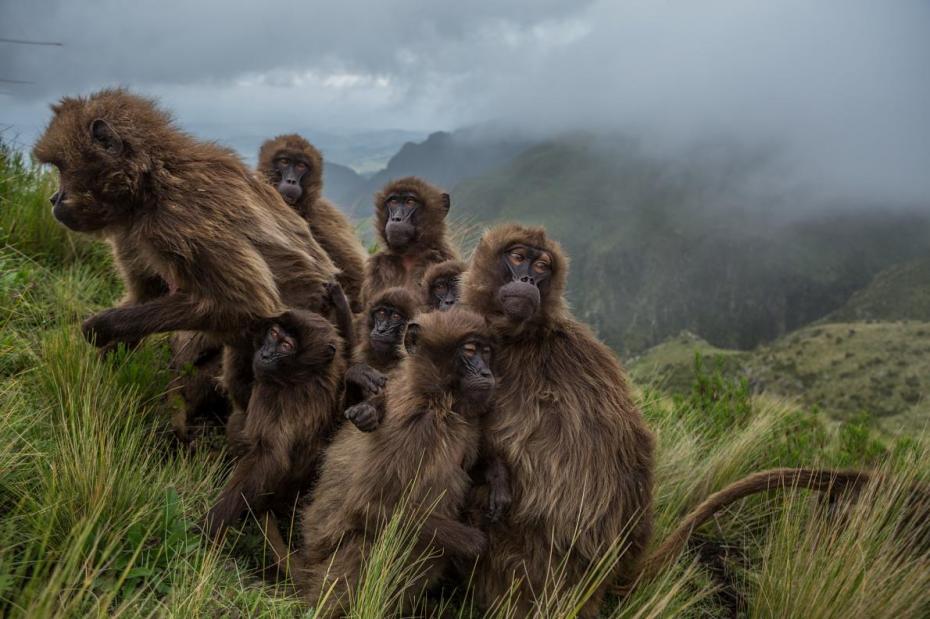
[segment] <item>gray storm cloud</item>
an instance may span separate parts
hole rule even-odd
[[[29,85],[2,85],[0,121],[33,134],[48,116],[45,103],[61,95],[89,91],[105,85],[124,84],[161,98],[182,122],[279,127],[447,129],[494,119],[542,133],[576,129],[617,129],[645,135],[661,149],[709,136],[728,136],[744,142],[778,143],[808,178],[848,194],[930,202],[930,4],[925,1],[803,0],[618,1],[432,2],[216,2],[173,1],[131,4],[113,1],[4,3],[0,11],[0,36],[62,41],[62,49],[0,44],[0,78],[34,81]]]

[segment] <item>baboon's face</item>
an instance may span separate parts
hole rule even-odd
[[[285,313],[267,326],[255,350],[253,361],[253,369],[258,379],[286,382],[290,379],[301,379],[305,374],[323,371],[335,358],[337,348],[333,340],[335,334],[330,325],[303,322],[289,314]],[[322,321],[322,316],[313,318]]]
[[[543,249],[523,244],[514,244],[504,250],[500,258],[501,265],[502,283],[497,293],[497,299],[504,313],[511,319],[522,322],[534,317],[540,309],[542,300],[548,292],[552,267],[551,255]]]
[[[399,309],[387,304],[382,304],[372,309],[369,318],[371,329],[369,336],[370,347],[379,354],[388,354],[397,351],[404,338],[408,317]]]
[[[480,336],[470,336],[461,343],[457,351],[460,379],[461,397],[466,399],[476,404],[486,404],[493,394],[495,386],[495,379],[490,369],[492,350],[489,342]]]
[[[387,212],[387,221],[385,225],[385,237],[389,246],[395,250],[403,249],[415,241],[417,233],[418,212],[424,203],[416,192],[407,191],[390,194],[385,200],[384,207]]]
[[[451,276],[439,276],[430,285],[430,305],[432,309],[437,309],[440,311],[446,311],[454,307],[458,300],[459,292],[459,287],[458,278]]]
[[[133,203],[133,179],[131,162],[126,158],[125,146],[118,132],[108,123],[100,118],[92,121],[89,126],[81,127],[56,117],[35,150],[38,161],[56,166],[59,174],[59,187],[50,198],[54,217],[65,226],[75,231],[90,232],[103,229],[124,219]]]
[[[273,179],[280,194],[289,205],[293,205],[297,203],[304,193],[304,180],[310,178],[311,164],[302,154],[280,151],[273,158]]]

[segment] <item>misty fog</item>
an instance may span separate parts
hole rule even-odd
[[[930,3],[920,0],[885,3],[860,0],[659,2],[650,1],[425,3],[412,1],[351,3],[170,1],[159,3],[45,1],[6,3],[0,9],[0,37],[62,42],[62,48],[0,43],[0,79],[34,82],[0,84],[0,126],[29,144],[48,118],[47,103],[65,94],[86,93],[106,85],[125,85],[163,100],[184,127],[222,142],[244,133],[265,135],[297,128],[348,134],[388,128],[422,133],[492,122],[543,137],[566,130],[619,131],[638,136],[655,152],[678,155],[702,140],[729,140],[749,148],[772,147],[784,179],[835,197],[923,204],[930,202],[930,87]]]

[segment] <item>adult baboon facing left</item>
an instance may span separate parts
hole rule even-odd
[[[450,195],[414,176],[389,182],[374,198],[375,214],[375,229],[382,245],[379,252],[370,257],[366,266],[363,298],[366,302],[385,288],[396,286],[405,287],[415,293],[424,273],[430,265],[456,258],[456,253],[448,241],[445,220],[451,206]]]
[[[54,217],[72,230],[98,234],[109,241],[128,293],[121,304],[86,319],[82,327],[85,338],[101,347],[120,341],[136,341],[150,333],[181,330],[210,332],[228,347],[224,354],[224,380],[233,402],[243,410],[247,405],[252,384],[252,345],[248,327],[259,319],[277,315],[288,308],[303,308],[329,314],[331,293],[326,284],[335,280],[336,268],[311,235],[308,227],[272,188],[257,178],[231,150],[195,139],[175,128],[169,116],[149,100],[120,89],[104,90],[85,98],[65,98],[52,107],[54,116],[33,150],[37,160],[57,167],[61,185],[51,199]]]
[[[307,222],[315,239],[326,252],[340,271],[337,278],[352,306],[354,312],[361,311],[360,300],[367,253],[359,240],[354,228],[340,210],[329,201],[322,197],[323,177],[323,159],[321,153],[303,137],[295,134],[278,136],[263,143],[258,155],[258,171]]]

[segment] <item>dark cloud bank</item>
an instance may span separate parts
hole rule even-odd
[[[0,78],[36,82],[32,84],[0,84],[0,121],[30,140],[46,121],[48,100],[119,83],[161,98],[185,126],[221,140],[244,133],[266,134],[302,126],[343,133],[392,128],[421,132],[495,121],[543,136],[568,130],[616,130],[640,135],[651,148],[676,152],[692,142],[716,138],[774,146],[788,163],[786,173],[842,196],[930,203],[930,4],[924,0],[885,2],[857,0],[683,1],[546,1],[445,3],[371,0],[353,3],[168,1],[159,3],[58,1],[4,2],[0,10],[0,37],[62,41],[64,48],[0,44]]]

